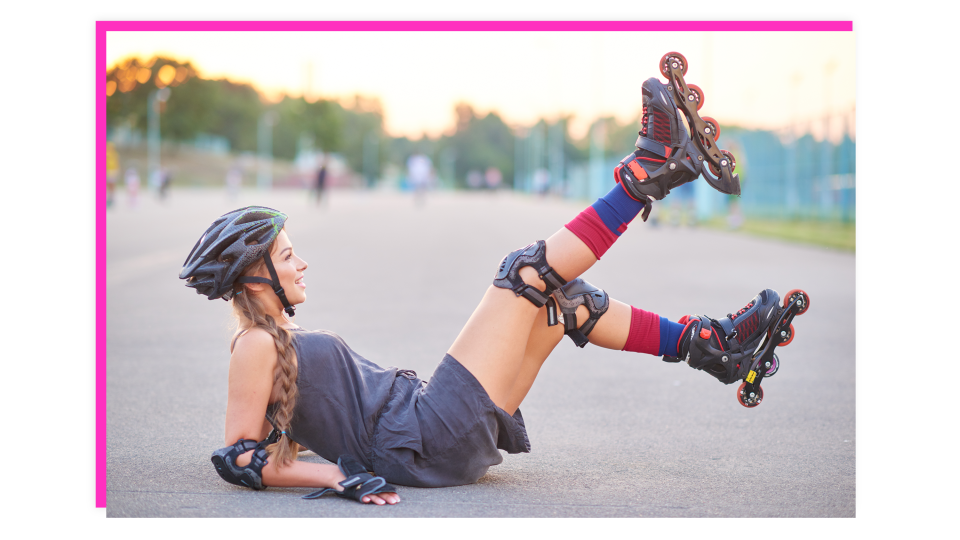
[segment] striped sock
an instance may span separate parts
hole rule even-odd
[[[661,356],[678,356],[678,342],[685,326],[668,320],[653,313],[642,310],[632,306],[631,321],[627,340],[622,350]]]
[[[645,204],[635,200],[629,196],[620,184],[616,184],[609,193],[597,200],[594,204],[587,208],[567,224],[566,228],[575,234],[591,251],[598,260],[610,247],[623,232],[627,230],[627,226],[640,212]]]

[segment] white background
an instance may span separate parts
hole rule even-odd
[[[452,8],[448,3],[364,1],[365,10],[309,2],[204,2],[172,0],[164,3],[128,2],[13,4],[5,5],[3,98],[2,153],[4,226],[8,246],[3,267],[3,334],[1,358],[5,363],[3,402],[7,420],[4,475],[4,530],[16,533],[103,534],[109,537],[218,537],[229,534],[436,536],[457,525],[460,537],[531,536],[548,529],[559,536],[604,537],[610,534],[731,537],[806,538],[813,534],[836,537],[881,530],[888,535],[935,536],[955,511],[957,474],[954,449],[956,363],[951,280],[957,243],[952,224],[957,190],[948,130],[956,121],[948,106],[955,98],[955,11],[940,3],[850,4],[834,0],[793,3],[688,1],[683,4],[593,1],[566,8],[555,2],[487,2],[484,8]],[[271,522],[105,520],[105,512],[94,508],[94,430],[95,20],[283,20],[323,19],[698,20],[853,20],[857,44],[858,161],[857,518],[849,520],[768,520],[749,524],[740,520],[524,522],[467,528],[454,521],[343,523],[313,522]]]

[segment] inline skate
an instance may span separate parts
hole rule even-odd
[[[637,150],[624,158],[615,170],[615,178],[634,199],[647,203],[663,199],[675,187],[694,180],[702,174],[709,184],[722,193],[740,195],[739,176],[733,172],[736,166],[735,158],[729,151],[717,149],[716,143],[720,134],[719,122],[709,117],[700,117],[698,113],[704,102],[704,93],[697,85],[687,84],[684,79],[688,63],[682,53],[670,52],[663,56],[660,63],[660,71],[669,81],[665,84],[656,78],[647,79],[642,85],[643,113],[639,135],[635,145]],[[645,222],[650,210],[650,204],[646,204],[642,215]],[[680,119],[678,111],[683,113],[686,125]],[[694,134],[691,138],[687,125]]]
[[[719,320],[699,315],[685,316],[678,321],[685,326],[678,345],[679,357],[663,356],[664,360],[670,362],[686,361],[693,368],[705,371],[725,384],[743,381],[738,390],[738,401],[745,407],[751,408],[760,404],[763,398],[763,391],[759,384],[766,377],[771,377],[779,370],[780,364],[774,349],[791,343],[795,336],[793,318],[806,312],[810,303],[809,295],[801,289],[789,290],[781,305],[779,294],[770,288],[758,293],[744,308]]]

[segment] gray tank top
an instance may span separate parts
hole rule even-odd
[[[309,331],[300,329],[292,331],[298,364],[297,384],[299,393],[289,433],[294,440],[334,463],[341,454],[351,454],[368,465],[372,439],[380,411],[389,399],[399,371],[397,367],[382,367],[364,358],[351,349],[340,336],[328,331]],[[273,405],[268,411],[268,417],[272,417]]]

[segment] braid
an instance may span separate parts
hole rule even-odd
[[[238,326],[237,335],[251,328],[261,328],[272,336],[278,354],[276,367],[274,373],[274,384],[280,383],[280,390],[278,400],[279,405],[274,414],[275,427],[283,431],[289,431],[298,394],[296,382],[298,370],[295,351],[292,344],[292,334],[286,329],[278,325],[272,316],[267,315],[262,302],[253,295],[245,292],[234,296],[232,302]],[[283,434],[277,442],[266,447],[269,456],[276,459],[279,467],[296,460],[298,444],[287,435]],[[237,284],[238,291],[241,286]]]

